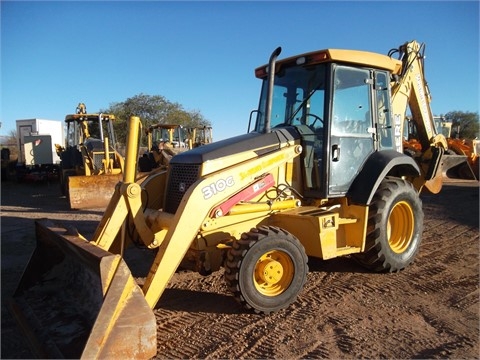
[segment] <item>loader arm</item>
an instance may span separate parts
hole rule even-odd
[[[175,226],[169,229],[160,247],[143,288],[147,302],[152,308],[156,305],[166,287],[167,283],[173,275],[202,225],[214,207],[227,199],[258,178],[281,165],[291,161],[302,152],[301,146],[286,143],[284,147],[269,154],[224,170],[195,182],[185,193],[172,222]],[[224,190],[211,194],[210,189],[214,186],[220,189],[218,184],[227,184]]]
[[[97,246],[107,251],[112,251],[112,246],[116,246],[113,251],[122,255],[126,240],[123,232],[119,231],[126,225],[129,216],[132,219],[137,231],[145,245],[150,248],[158,246],[160,241],[146,225],[142,210],[141,193],[141,188],[139,184],[135,183],[136,173],[137,143],[142,126],[139,117],[131,116],[129,124],[129,128],[127,142],[127,157],[123,175],[123,182],[118,183],[115,187],[115,190],[103,216],[96,230],[92,241]]]
[[[122,229],[129,217],[133,222],[142,242],[149,248],[160,248],[151,267],[143,288],[146,300],[150,307],[154,308],[189,247],[213,208],[265,174],[281,165],[291,161],[302,152],[302,147],[291,142],[285,143],[277,150],[267,154],[225,169],[198,180],[188,188],[184,195],[179,207],[174,215],[163,211],[155,211],[154,222],[161,225],[155,232],[147,225],[142,206],[140,185],[134,183],[133,165],[136,161],[135,140],[138,136],[140,125],[140,120],[137,116],[130,119],[126,167],[124,182],[117,185],[113,196],[97,228],[92,241],[95,245],[107,251],[122,254],[125,247],[125,240]]]

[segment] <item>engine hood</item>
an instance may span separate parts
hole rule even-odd
[[[176,155],[170,161],[170,165],[183,164],[192,164],[203,165],[203,175],[214,172],[219,170],[277,150],[280,148],[282,142],[293,140],[299,135],[293,127],[291,128],[285,128],[276,130],[269,133],[258,133],[254,132],[211,143]]]

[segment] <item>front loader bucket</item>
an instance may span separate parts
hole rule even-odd
[[[71,230],[66,229],[47,220],[36,221],[37,246],[27,266],[10,303],[10,309],[25,334],[33,350],[39,358],[128,359],[152,358],[156,353],[156,322],[154,314],[144,298],[144,294],[133,278],[128,267],[121,257],[110,253],[90,243]]]
[[[106,208],[114,192],[115,186],[118,182],[122,180],[122,174],[110,175],[105,175],[77,176],[72,176],[68,177],[68,197],[71,210],[72,209],[81,209]]]
[[[442,157],[443,165],[443,177],[453,179],[465,179],[472,180],[476,179],[476,175],[469,164],[467,156],[463,155],[453,154],[446,154]]]

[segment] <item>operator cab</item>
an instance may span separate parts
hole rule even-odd
[[[67,115],[65,119],[67,126],[67,146],[72,147],[77,147],[85,143],[87,139],[96,139],[103,143],[106,136],[112,146],[116,143],[113,125],[113,120],[116,118],[112,115],[100,114],[75,114],[73,115]]]
[[[356,60],[354,55],[370,53],[339,50],[332,51],[326,50],[276,62],[276,68],[272,93],[272,101],[270,123],[271,132],[283,127],[295,127],[303,147],[302,159],[304,179],[304,195],[308,197],[325,198],[344,196],[355,178],[370,155],[379,150],[394,149],[390,110],[389,71],[371,66],[351,64]],[[268,85],[267,66],[256,69],[256,76],[263,79],[263,83],[255,128],[255,132],[266,132],[266,113]],[[361,58],[356,63],[365,63],[365,58]]]
[[[62,165],[65,170],[77,166],[83,167],[83,156],[88,154],[82,154],[82,147],[90,154],[99,153],[103,154],[105,147],[104,143],[107,136],[109,140],[109,148],[111,152],[111,158],[115,160],[114,154],[115,150],[116,142],[113,125],[114,116],[106,114],[74,114],[65,116],[66,128],[66,147],[60,156],[62,160]],[[101,168],[102,164],[101,159],[95,161],[93,165],[96,168]]]

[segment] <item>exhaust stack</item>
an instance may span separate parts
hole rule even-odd
[[[268,81],[267,98],[267,102],[265,120],[265,133],[271,133],[271,126],[270,128],[271,121],[272,99],[275,71],[275,62],[277,58],[281,52],[281,47],[277,47],[273,52],[270,57],[269,61],[268,70]]]

